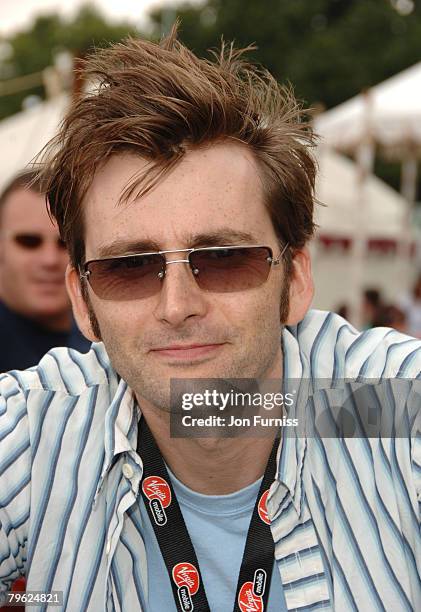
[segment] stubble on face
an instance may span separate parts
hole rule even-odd
[[[114,368],[136,394],[163,412],[171,412],[171,379],[160,379],[156,377],[156,370],[145,354],[145,347],[163,346],[167,344],[187,343],[190,341],[213,342],[217,339],[224,341],[226,337],[226,330],[212,328],[205,331],[199,326],[187,326],[168,337],[168,333],[158,333],[142,335],[137,339],[133,337],[130,351],[122,350],[121,338],[108,329],[104,338],[101,332],[100,325],[87,291],[84,286],[83,295],[87,305],[91,328],[96,337],[104,343]],[[225,379],[248,378],[261,379],[279,356],[280,348],[280,332],[288,317],[289,305],[290,274],[283,279],[279,305],[279,326],[273,319],[273,312],[266,312],[263,307],[257,322],[255,331],[247,345],[248,350],[239,352],[234,358],[215,367],[209,377]],[[229,341],[241,345],[241,335],[230,330]],[[173,378],[178,378],[177,373]]]
[[[86,281],[81,279],[81,290],[83,298],[87,308],[90,326],[93,334],[99,341],[102,341],[102,336],[98,319],[94,311],[93,306],[89,297],[88,289],[86,283]]]
[[[240,292],[217,294],[200,291],[190,273],[171,266],[171,275],[165,278],[161,293],[144,300],[107,302],[99,300],[85,284],[87,309],[93,333],[103,341],[114,368],[133,390],[137,396],[164,410],[169,408],[170,378],[250,378],[279,377],[281,373],[280,330],[288,314],[289,280],[284,260],[282,265],[272,269],[266,282],[259,287]],[[276,250],[277,236],[263,200],[261,179],[253,157],[247,149],[236,144],[224,143],[204,149],[190,151],[170,175],[149,194],[122,207],[118,206],[119,197],[128,180],[144,166],[145,161],[132,155],[123,155],[110,160],[94,181],[87,210],[87,255],[95,259],[103,246],[118,240],[135,244],[147,240],[163,250],[196,245],[195,238],[211,233],[220,236],[237,232],[251,236],[247,244],[267,244]],[[188,363],[165,353],[165,348],[180,345],[219,345],[223,345]]]

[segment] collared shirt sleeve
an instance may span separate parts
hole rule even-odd
[[[29,519],[31,471],[31,457],[26,397],[13,375],[1,375],[0,380],[0,605],[4,604],[5,592],[9,590],[13,581],[20,576],[24,575],[27,553],[26,545]]]

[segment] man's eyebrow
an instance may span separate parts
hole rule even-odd
[[[191,247],[192,248],[196,247],[234,245],[239,244],[257,244],[258,242],[257,238],[252,234],[247,232],[239,231],[228,228],[222,228],[214,231],[191,235],[190,239],[188,242]]]
[[[182,248],[194,248],[208,246],[217,246],[241,244],[257,244],[257,238],[250,233],[234,230],[227,228],[222,228],[215,231],[196,234],[191,234],[186,241],[186,247],[179,246]],[[152,239],[129,240],[118,239],[108,244],[100,245],[97,249],[96,259],[122,256],[128,254],[153,252],[157,252],[163,250],[162,245]],[[175,249],[179,245],[173,245]]]
[[[152,240],[147,239],[143,240],[126,240],[118,239],[108,244],[100,245],[97,253],[96,258],[104,258],[120,256],[128,254],[141,253],[156,252],[160,250],[160,247],[158,243]]]

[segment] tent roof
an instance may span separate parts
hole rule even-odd
[[[341,237],[352,237],[358,232],[357,219],[360,224],[364,224],[365,231],[368,238],[389,239],[399,239],[404,231],[405,225],[405,213],[407,204],[404,198],[381,180],[373,175],[367,178],[366,185],[366,193],[367,203],[363,211],[358,211],[359,197],[358,170],[355,163],[345,157],[322,147],[318,153],[319,166],[320,170],[316,184],[316,198],[326,206],[316,205],[316,221],[319,226],[318,233],[326,235]]]
[[[0,191],[12,177],[24,169],[54,135],[69,103],[69,97],[62,95],[12,116],[0,122],[0,150],[2,171],[0,175]]]
[[[315,121],[316,131],[323,137],[323,142],[340,150],[351,151],[366,137],[368,131],[381,146],[393,154],[395,149],[397,153],[404,147],[410,145],[417,147],[421,153],[421,61],[411,67],[373,87],[365,94],[358,95],[338,106],[320,115]]]

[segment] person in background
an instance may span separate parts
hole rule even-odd
[[[388,304],[382,306],[379,310],[377,319],[374,322],[374,327],[389,327],[401,332],[402,333],[408,333],[407,317],[404,311],[400,308],[393,304]]]
[[[363,291],[362,310],[362,325],[363,329],[369,329],[376,326],[376,322],[378,317],[379,312],[382,306],[382,301],[381,294],[379,290],[374,288],[368,288]]]
[[[348,305],[344,303],[342,304],[341,304],[337,307],[336,312],[337,314],[347,320],[349,319],[349,307],[347,306]]]
[[[407,333],[417,338],[421,338],[421,274],[419,274],[414,286],[411,294],[405,295],[398,301],[398,306],[405,314],[407,318]]]
[[[49,217],[40,182],[33,171],[26,171],[10,181],[0,196],[0,372],[16,369],[23,369],[35,365],[47,351],[56,346],[68,346],[84,352],[89,349],[90,344],[79,331],[74,322],[64,280],[68,257],[65,245],[60,238],[58,230]]]

